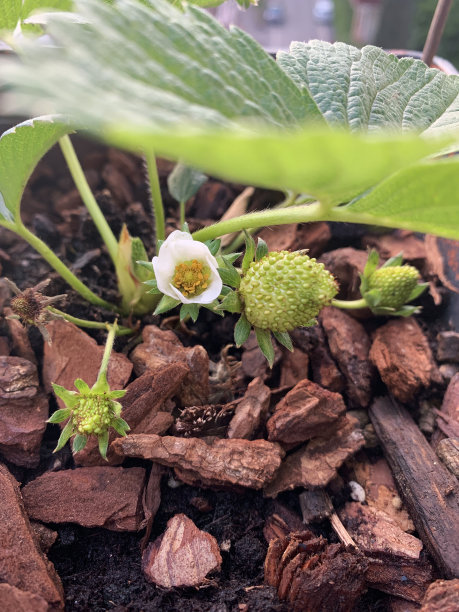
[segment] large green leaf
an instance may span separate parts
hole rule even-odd
[[[110,5],[98,0],[82,0],[76,5],[85,25],[70,22],[65,15],[51,16],[48,31],[57,43],[56,47],[45,47],[34,41],[23,41],[22,48],[25,66],[14,66],[9,75],[18,88],[28,92],[30,106],[36,109],[35,103],[53,100],[53,110],[70,115],[79,123],[97,128],[108,123],[120,123],[144,126],[176,124],[180,121],[230,126],[232,118],[252,117],[271,125],[296,125],[310,118],[323,119],[307,92],[300,90],[275,62],[251,37],[239,30],[227,31],[205,11],[190,6],[184,13],[164,0],[118,0]]]
[[[399,59],[374,46],[366,46],[362,50],[342,43],[333,44],[317,40],[307,43],[293,42],[289,53],[281,52],[278,56],[278,63],[299,87],[307,89],[328,122],[334,125],[345,125],[354,130],[372,130],[386,128],[393,130],[424,130],[436,122],[443,124],[445,120],[440,119],[446,114],[448,127],[459,127],[459,76],[445,74],[435,69],[428,68],[422,61],[410,58]]]
[[[3,133],[0,138],[0,221],[16,222],[19,218],[21,197],[27,181],[36,165],[45,153],[64,135],[73,132],[70,126],[49,115],[24,122]]]
[[[420,163],[400,171],[379,184],[367,194],[345,206],[338,209],[338,211],[350,216],[349,221],[354,214],[357,221],[359,215],[368,215],[367,222],[371,223],[372,218],[378,223],[398,227],[407,227],[452,238],[459,239],[459,159],[452,159]]]
[[[186,130],[166,132],[129,131],[119,127],[105,134],[109,140],[124,148],[136,150],[153,146],[159,154],[174,159],[179,157],[187,163],[207,172],[225,179],[276,189],[288,189],[309,194],[328,203],[346,202],[402,167],[412,164],[441,148],[442,143],[425,139],[413,134],[399,135],[369,135],[329,129],[325,127],[292,132],[273,132],[257,133],[247,130],[202,133]]]

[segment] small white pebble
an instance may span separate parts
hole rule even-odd
[[[348,484],[351,490],[350,496],[352,500],[357,501],[362,503],[365,501],[366,497],[365,492],[363,488],[360,484],[355,481],[349,481]]]
[[[225,539],[227,540],[223,540],[220,546],[220,550],[223,552],[229,552],[231,548],[231,540],[229,539]]]
[[[393,507],[397,510],[401,510],[402,506],[402,502],[400,497],[396,496],[394,498],[393,496],[392,503]]]
[[[167,483],[168,487],[173,489],[181,487],[184,483],[178,480],[177,480],[171,476],[168,480]]]

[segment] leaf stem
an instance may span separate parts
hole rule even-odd
[[[56,308],[49,306],[47,310],[82,328],[95,329],[107,329],[107,323],[103,322],[93,321],[82,319],[75,317]],[[118,326],[116,332],[117,336],[130,335],[136,330],[131,328],[122,326]]]
[[[144,154],[150,186],[152,205],[155,220],[156,236],[156,240],[165,240],[165,219],[164,210],[161,193],[158,173],[156,159],[154,152],[152,151]]]
[[[362,297],[361,299],[348,301],[344,300],[340,300],[336,299],[332,300],[332,305],[338,308],[345,309],[356,309],[367,308],[368,304]]]
[[[18,222],[15,227],[14,231],[28,242],[58,273],[64,280],[84,298],[91,303],[97,306],[103,307],[109,310],[118,312],[118,307],[104,300],[91,291],[88,287],[73,274],[70,270],[53,252],[47,245],[25,227],[22,222]]]
[[[106,378],[109,360],[110,358],[118,326],[116,321],[112,324],[106,324],[106,326],[109,330],[101,363],[99,370],[97,379],[96,384],[100,381],[105,377]]]
[[[59,139],[59,144],[73,179],[82,199],[92,218],[107,248],[112,261],[116,266],[116,260],[118,248],[118,243],[97,202],[87,181],[68,134]]]

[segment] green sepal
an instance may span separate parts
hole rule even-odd
[[[136,259],[136,264],[145,268],[149,271],[149,272],[154,273],[154,270],[153,265],[151,261],[137,260]],[[147,280],[145,283],[145,284],[149,284]]]
[[[181,303],[180,301],[170,297],[166,295],[163,295],[155,310],[153,314],[158,315],[168,311],[174,308]]]
[[[147,263],[145,261],[148,257],[145,247],[141,239],[137,237],[131,237],[131,264],[134,275],[141,282],[142,282],[150,278],[154,274],[151,263],[151,268],[142,264],[138,264],[138,260]]]
[[[378,268],[379,260],[379,255],[376,250],[372,249],[369,253],[367,261],[364,268],[363,275],[364,277],[368,277]]]
[[[411,316],[420,312],[420,308],[416,306],[414,306],[404,305],[392,314],[392,316],[396,316],[407,317]]]
[[[373,289],[362,293],[362,294],[369,308],[373,310],[378,307],[382,298],[380,289]]]
[[[73,440],[72,446],[72,450],[73,454],[74,454],[83,450],[86,445],[88,439],[86,435],[78,434],[77,434]]]
[[[119,435],[124,436],[126,436],[126,432],[130,431],[130,428],[126,421],[120,417],[116,418],[111,424],[111,425]]]
[[[235,268],[231,267],[225,268],[218,268],[218,272],[220,277],[224,284],[237,289],[240,285],[241,278],[239,274]]]
[[[223,285],[221,290],[219,298],[220,297],[226,297],[227,295],[233,291],[230,287]]]
[[[125,389],[123,390],[116,390],[110,391],[108,396],[109,396],[110,399],[116,399],[124,397],[127,392],[127,390]]]
[[[242,304],[238,294],[236,291],[232,291],[228,293],[218,306],[218,310],[225,310],[231,313],[242,313]]]
[[[277,341],[286,348],[290,351],[293,352],[294,348],[292,342],[292,341],[288,332],[273,332],[273,334]]]
[[[49,423],[60,423],[64,421],[70,417],[72,411],[71,408],[67,408],[63,409],[59,409],[54,412],[47,421]]]
[[[211,303],[207,304],[201,304],[200,306],[209,310],[213,313],[222,317],[224,316],[223,312],[221,312],[218,308],[220,304],[221,303],[217,301],[219,300],[213,300]]]
[[[165,241],[164,239],[158,239],[156,245],[156,252],[158,253],[160,249],[160,248]]]
[[[103,373],[99,375],[96,381],[91,389],[91,392],[99,394],[108,393],[110,392],[110,387],[107,379],[107,375],[105,371]]]
[[[269,253],[267,244],[263,239],[259,238],[258,239],[255,255],[255,260],[258,261]]]
[[[403,254],[402,252],[397,255],[388,259],[381,267],[384,268],[397,266],[401,266],[403,263]]]
[[[224,265],[231,268],[233,264],[242,254],[241,252],[237,252],[233,253],[227,254],[221,256],[221,260],[223,261]]]
[[[184,221],[181,227],[181,231],[182,231],[191,235],[191,232],[190,232],[188,223],[185,221]]]
[[[60,436],[56,448],[52,451],[54,453],[62,449],[74,433],[74,426],[72,421],[70,419],[62,431]]]
[[[234,339],[235,343],[238,348],[248,339],[251,329],[251,325],[244,314],[241,314],[241,316],[237,322],[235,326],[234,333]]]
[[[263,354],[267,360],[270,368],[272,368],[274,363],[274,349],[271,336],[271,331],[255,327],[255,332],[258,344]]]
[[[121,404],[122,403],[120,403],[116,401],[112,401],[111,404],[113,412],[113,414],[117,417],[119,417],[121,413],[123,408]]]
[[[409,302],[415,299],[421,295],[429,286],[429,283],[419,283],[412,291],[406,301]]]
[[[81,379],[79,378],[74,381],[74,386],[76,387],[80,394],[89,394],[91,390],[87,383]]]
[[[245,274],[249,268],[254,259],[256,249],[255,242],[251,235],[248,234],[246,230],[244,230],[244,236],[246,248],[242,262],[241,266],[243,274]]]
[[[210,253],[214,256],[219,252],[221,245],[221,240],[219,239],[212,239],[214,240],[209,240],[204,242],[204,243],[209,249]]]
[[[55,383],[52,383],[53,390],[56,396],[64,401],[65,405],[69,408],[73,408],[79,403],[79,398],[78,394],[74,391],[70,391],[59,385]]]
[[[190,304],[182,304],[180,311],[180,320],[183,321],[188,315],[192,320],[194,322],[196,322],[199,315],[199,308],[200,304],[192,303]]]
[[[107,460],[107,454],[109,438],[109,431],[105,431],[99,435],[98,436],[98,442],[100,455],[106,460]]]

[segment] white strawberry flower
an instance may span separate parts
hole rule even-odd
[[[192,236],[188,233],[177,230],[172,232],[160,247],[158,254],[152,261],[158,288],[162,293],[185,304],[195,303],[200,304],[208,304],[212,302],[220,295],[222,287],[222,281],[217,270],[218,262],[204,243],[193,240]]]

